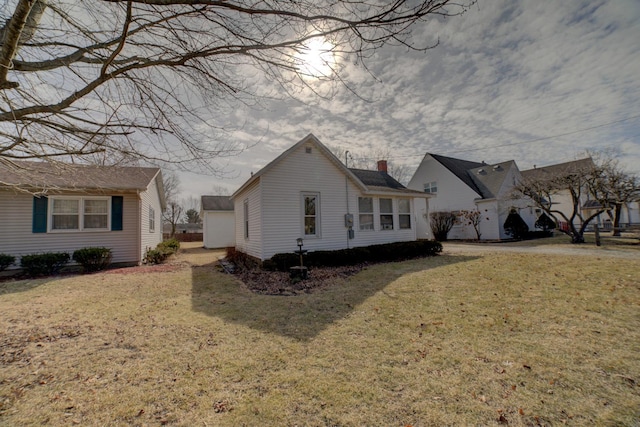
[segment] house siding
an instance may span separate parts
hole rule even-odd
[[[0,253],[11,254],[18,258],[22,255],[34,253],[65,251],[71,253],[78,249],[91,246],[103,246],[111,249],[113,256],[112,263],[136,263],[140,261],[138,249],[138,222],[139,202],[136,194],[105,194],[107,195],[123,195],[123,231],[79,232],[33,233],[32,227],[33,205],[33,196],[28,194],[16,193],[9,190],[0,190]],[[78,192],[68,195],[79,196]],[[83,194],[90,197],[92,194]]]
[[[482,196],[474,191],[439,162],[430,156],[426,156],[416,171],[407,187],[412,190],[423,191],[425,182],[437,182],[437,192],[433,198],[429,199],[429,212],[465,210],[476,210],[476,200]],[[453,239],[471,239],[476,237],[472,227],[455,226],[448,236]],[[417,235],[421,238],[433,238],[428,222],[422,219],[418,223]],[[418,206],[418,214],[423,215],[427,208],[421,202]]]
[[[383,243],[416,240],[416,225],[415,208],[411,199],[412,228],[407,230],[398,230],[397,197],[382,196],[393,199],[395,230],[380,231],[378,196],[374,196],[374,205],[375,231],[358,231],[358,197],[362,195],[359,187],[350,179],[346,179],[344,172],[335,164],[313,142],[301,145],[262,175],[249,187],[234,197],[236,217],[236,247],[240,250],[265,260],[277,253],[293,252],[297,250],[296,239],[300,237],[304,238],[304,249],[309,251],[330,250]],[[302,208],[302,197],[303,193],[317,193],[320,199],[319,220],[319,233],[317,237],[304,235]],[[251,228],[249,241],[244,240],[243,205],[245,199],[249,200]],[[354,215],[355,239],[348,239],[347,229],[344,216],[348,211]],[[261,230],[255,230],[255,224],[259,224]],[[349,195],[347,210],[347,191]]]
[[[204,211],[203,215],[204,243],[204,248],[220,248],[235,246],[235,215],[234,211]]]
[[[236,248],[241,251],[257,258],[262,259],[262,249],[261,242],[262,236],[261,195],[260,191],[261,185],[261,178],[253,183],[234,199],[235,225],[235,236]],[[244,202],[248,200],[249,216],[249,237],[245,239],[244,228]]]
[[[147,249],[154,248],[163,240],[162,229],[162,207],[157,183],[155,179],[150,182],[147,190],[140,193],[140,206],[138,214],[140,227],[139,233],[141,237],[139,250],[140,256],[140,260],[144,259]],[[150,222],[149,208],[154,208],[155,216],[155,227],[152,233],[149,228]]]

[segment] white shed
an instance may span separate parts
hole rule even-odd
[[[234,206],[229,196],[208,196],[206,195],[201,197],[201,201],[203,225],[203,240],[205,248],[218,248],[231,247],[235,246],[235,221]]]

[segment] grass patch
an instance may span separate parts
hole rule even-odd
[[[198,252],[196,265],[168,272],[131,274],[108,274],[0,283],[0,425],[261,425],[362,426],[497,425],[505,420],[511,425],[633,425],[640,417],[640,306],[639,260],[518,254],[464,255],[446,256],[373,266],[317,292],[289,297],[259,295],[248,290],[232,276],[220,273],[211,263],[211,252]]]

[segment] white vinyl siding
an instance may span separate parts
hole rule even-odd
[[[296,243],[297,238],[304,238],[304,249],[311,251],[341,249],[349,247],[366,246],[376,244],[415,240],[415,229],[378,231],[380,226],[379,221],[378,196],[363,194],[361,188],[350,179],[346,179],[342,170],[324,154],[324,151],[313,145],[309,153],[304,142],[290,152],[278,162],[273,164],[248,186],[234,196],[234,201],[236,216],[236,248],[260,259],[267,259],[277,253],[290,253],[298,249]],[[373,198],[374,231],[361,231],[356,228],[353,239],[348,239],[344,216],[348,213],[359,215],[359,197],[369,197]],[[321,199],[317,211],[319,236],[311,239],[304,235],[304,214],[301,196],[303,194],[319,194]],[[250,239],[246,241],[243,237],[243,202],[247,198],[249,202],[250,218]],[[384,196],[391,199],[395,196]]]
[[[228,211],[203,211],[204,247],[207,248],[220,248],[231,247],[235,245],[235,213],[231,210]]]
[[[112,249],[113,263],[136,263],[141,260],[138,251],[139,203],[137,194],[117,194],[123,196],[123,230],[110,232],[86,230],[74,233],[66,232],[33,233],[33,196],[0,190],[0,246],[0,253],[10,254],[19,257],[26,254],[48,252],[59,252],[63,251],[71,253],[78,249],[94,246],[102,246]]]
[[[162,227],[157,226],[151,231],[149,211],[150,207],[157,213],[161,212],[162,208],[156,180],[154,179],[149,185],[146,191],[140,192],[140,204],[136,213],[137,219],[137,232],[140,236],[140,246],[138,250],[140,255],[140,259],[143,260],[148,248],[154,248],[163,240]]]

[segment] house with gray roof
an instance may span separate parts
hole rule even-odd
[[[231,197],[234,205],[235,219],[235,248],[263,261],[278,253],[289,253],[297,250],[296,240],[302,237],[304,250],[332,250],[386,243],[417,240],[418,222],[424,221],[417,213],[415,207],[416,200],[424,200],[433,196],[422,191],[416,191],[406,188],[387,173],[385,161],[378,162],[378,170],[349,169],[325,146],[314,135],[309,134],[250,177]]]
[[[201,211],[200,215],[203,222],[203,242],[205,248],[222,248],[235,246],[235,219],[234,206],[230,196],[209,195],[201,196]]]
[[[0,253],[10,254],[19,259],[21,255],[48,252],[71,252],[85,247],[98,246],[111,248],[114,264],[140,264],[143,260],[147,249],[155,247],[162,239],[161,214],[165,206],[161,169],[152,167],[126,167],[65,164],[58,162],[18,162],[0,161]]]
[[[478,211],[482,214],[479,225],[480,239],[493,240],[510,238],[505,232],[503,225],[509,213],[515,209],[525,221],[532,231],[538,214],[527,200],[512,198],[512,190],[520,178],[520,173],[514,160],[492,164],[459,159],[435,154],[427,153],[408,184],[409,189],[425,192],[434,196],[429,202],[429,206],[420,205],[416,208],[425,216],[428,212],[449,211],[459,215],[463,211]],[[450,239],[475,239],[477,236],[472,226],[460,220],[449,233]],[[418,230],[419,236],[425,238],[432,238],[431,231],[425,222],[423,227]]]

